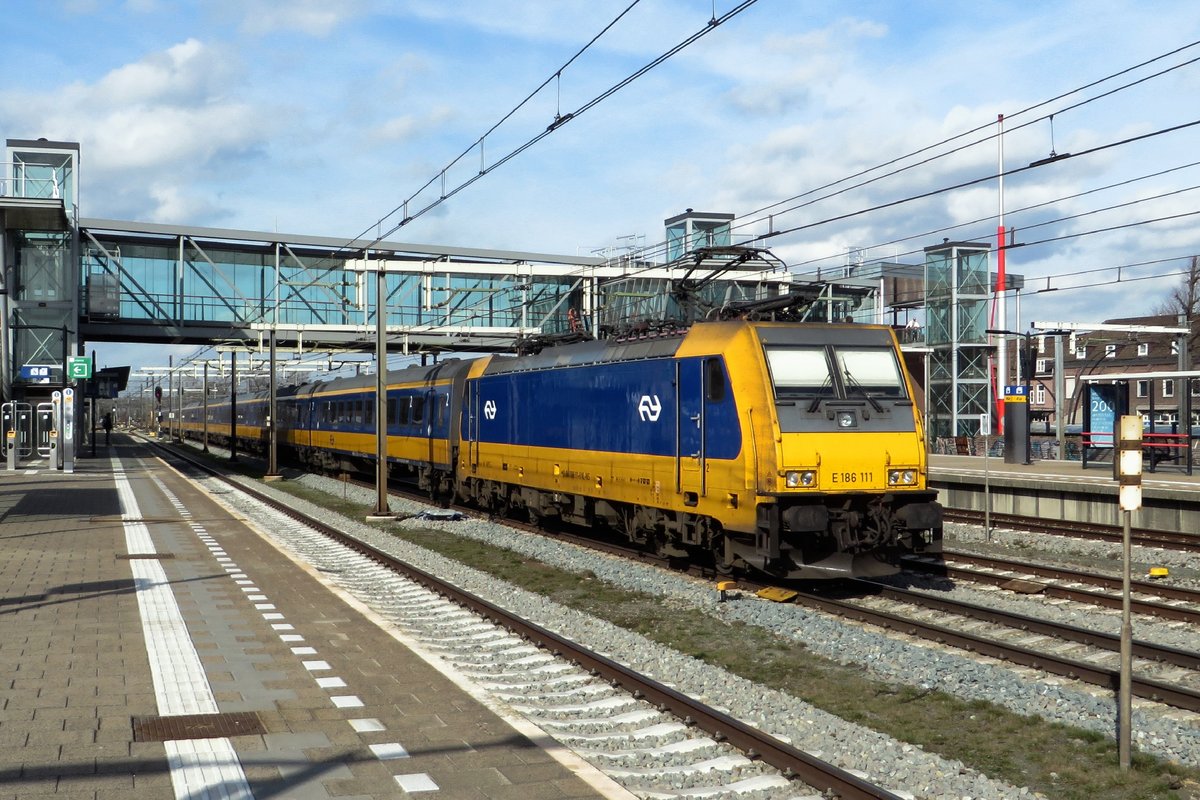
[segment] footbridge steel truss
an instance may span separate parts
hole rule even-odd
[[[167,343],[258,343],[272,329],[279,344],[299,348],[344,348],[371,344],[376,330],[377,269],[385,271],[386,330],[390,346],[407,352],[509,349],[520,339],[616,329],[642,320],[659,321],[686,316],[676,287],[681,280],[697,288],[686,301],[713,310],[729,304],[768,300],[792,291],[792,276],[782,264],[715,254],[701,261],[663,265],[618,259],[290,235],[83,218],[79,222],[82,291],[80,340]]]

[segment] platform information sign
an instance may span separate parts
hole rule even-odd
[[[1006,385],[1004,388],[1004,400],[1006,403],[1010,402],[1023,403],[1027,402],[1027,387],[1023,385]]]
[[[1090,412],[1089,430],[1090,434],[1090,446],[1100,448],[1113,448],[1113,436],[1117,413],[1116,387],[1111,385],[1089,385],[1087,395]]]
[[[73,380],[89,380],[92,376],[92,361],[90,357],[82,356],[74,356],[68,357],[67,364],[67,371],[68,379]]]
[[[20,370],[20,376],[22,380],[40,383],[49,383],[51,379],[53,370],[57,369],[57,367],[42,365],[23,365]]]

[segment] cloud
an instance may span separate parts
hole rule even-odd
[[[321,38],[333,35],[347,20],[360,16],[366,4],[360,0],[340,0],[333,2],[326,0],[238,0],[231,8],[242,14],[241,31],[259,37],[275,33],[298,32],[309,36]]]
[[[188,212],[216,208],[208,185],[245,169],[245,161],[265,151],[283,121],[269,107],[235,96],[241,77],[239,63],[226,49],[189,39],[110,70],[91,82],[76,82],[51,91],[0,93],[0,115],[17,127],[51,138],[80,142],[90,213],[103,217],[114,206],[153,220],[189,221]],[[129,186],[141,186],[139,204]],[[210,217],[203,213],[193,224]]]
[[[407,142],[419,136],[436,130],[457,116],[454,110],[446,105],[429,109],[422,114],[406,114],[391,118],[369,128],[366,133],[366,138],[374,143],[387,145]]]

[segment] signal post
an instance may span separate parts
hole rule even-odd
[[[1120,768],[1128,771],[1131,765],[1132,665],[1131,585],[1131,514],[1142,505],[1141,481],[1142,467],[1142,420],[1140,415],[1121,415],[1119,425],[1118,452],[1114,464],[1119,487],[1119,505],[1123,516],[1122,613],[1122,621],[1120,635],[1120,673],[1118,727],[1118,751]]]

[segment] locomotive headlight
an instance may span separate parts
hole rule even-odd
[[[805,488],[814,486],[816,482],[816,473],[812,470],[798,470],[794,471],[787,471],[785,475],[786,488]]]
[[[915,485],[917,482],[918,471],[914,469],[892,469],[888,471],[888,484],[892,486],[902,486]]]

